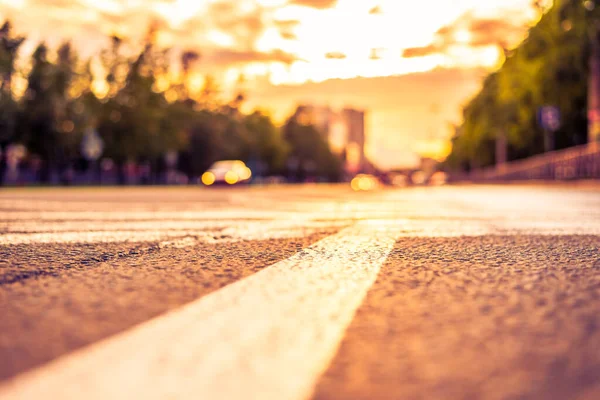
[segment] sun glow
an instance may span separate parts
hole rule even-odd
[[[173,2],[158,3],[154,4],[154,8],[157,13],[167,20],[172,27],[179,27],[186,21],[192,17],[202,12],[211,1],[209,0],[176,0]]]
[[[502,10],[529,7],[528,0],[492,0],[484,4],[478,0],[462,0],[458,3],[439,0],[424,2],[409,2],[394,0],[367,1],[339,0],[330,8],[320,9],[285,0],[154,0],[147,2],[140,0],[108,0],[104,1],[80,0],[85,6],[85,21],[95,20],[102,27],[104,16],[128,16],[132,23],[125,21],[115,26],[107,20],[102,33],[120,31],[123,36],[135,36],[139,31],[139,22],[133,16],[143,17],[139,10],[151,11],[145,15],[150,18],[153,14],[167,23],[160,38],[166,47],[198,48],[203,55],[201,65],[219,75],[232,76],[227,70],[233,67],[212,54],[221,51],[266,54],[277,51],[297,59],[288,64],[263,57],[235,63],[249,77],[265,78],[273,84],[300,84],[310,81],[318,82],[334,78],[379,77],[426,71],[441,67],[477,67],[494,68],[501,57],[494,49],[469,46],[474,37],[467,23],[454,32],[453,42],[462,49],[453,49],[443,54],[425,54],[420,57],[406,58],[401,55],[406,48],[425,48],[435,42],[437,32],[467,14],[496,19]],[[216,23],[218,17],[239,21],[243,34],[225,24]],[[0,6],[7,4],[13,9],[29,2],[25,0],[0,0]],[[283,35],[279,23],[291,22],[287,37]],[[522,18],[531,17],[531,11],[522,11]],[[65,15],[73,13],[65,7],[61,12]],[[341,56],[333,58],[325,56],[334,53]],[[217,9],[226,10],[215,16]],[[185,24],[193,20],[199,23]]]
[[[471,41],[472,37],[472,35],[469,31],[465,29],[461,29],[454,34],[455,39],[458,43],[467,44]]]
[[[442,27],[450,24],[465,13],[467,4],[474,9],[479,5],[475,0],[465,0],[465,7],[458,7],[450,2],[414,2],[409,6],[404,2],[393,0],[383,0],[377,13],[371,15],[372,3],[349,0],[339,0],[333,8],[325,10],[289,5],[278,8],[273,14],[274,19],[279,21],[294,20],[299,22],[294,28],[295,40],[284,40],[275,29],[267,28],[257,42],[257,49],[265,52],[281,49],[299,58],[291,66],[269,66],[255,75],[268,76],[272,84],[301,84],[309,81],[318,82],[330,79],[345,79],[357,77],[370,77],[387,76],[426,71],[441,67],[476,67],[495,68],[500,58],[497,50],[491,46],[483,48],[470,47],[474,35],[466,28],[459,29],[453,36],[456,45],[445,54],[429,54],[421,57],[407,58],[400,57],[404,48],[425,47],[435,41],[435,33]],[[498,9],[498,5],[484,7],[488,14]],[[340,57],[326,58],[327,54],[334,53]],[[525,0],[510,0],[515,4]]]

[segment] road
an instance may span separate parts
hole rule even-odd
[[[137,188],[7,189],[0,192],[0,399],[349,399],[599,399],[600,391],[600,185],[569,185],[454,186],[378,190],[358,193],[339,185],[316,185],[211,189],[191,188]]]

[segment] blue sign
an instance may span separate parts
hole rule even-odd
[[[555,106],[544,106],[539,109],[538,114],[538,120],[540,124],[544,130],[552,131],[552,132],[556,131],[560,128],[561,124],[561,117],[560,110]]]

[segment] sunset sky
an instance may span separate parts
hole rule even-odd
[[[202,54],[197,74],[214,74],[226,88],[234,86],[242,74],[249,95],[248,106],[266,109],[280,122],[301,102],[357,107],[368,110],[368,156],[381,167],[404,166],[415,162],[415,152],[442,157],[447,151],[451,123],[459,123],[461,107],[478,89],[483,77],[502,62],[500,46],[516,46],[523,38],[527,27],[539,18],[529,0],[217,0],[0,0],[0,17],[12,19],[17,30],[30,38],[25,50],[32,49],[36,42],[43,39],[53,46],[70,37],[83,55],[91,56],[106,44],[107,35],[115,33],[137,40],[144,33],[150,21],[157,18],[161,21],[160,44],[180,49],[195,49]]]

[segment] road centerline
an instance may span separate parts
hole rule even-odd
[[[23,399],[55,397],[65,399],[105,399],[136,398],[157,399],[174,398],[233,399],[305,399],[310,397],[319,378],[333,358],[349,324],[398,238],[401,226],[383,221],[362,221],[320,241],[291,257],[172,312],[142,324],[125,332],[65,356],[35,370],[22,374],[0,386],[0,399]]]

